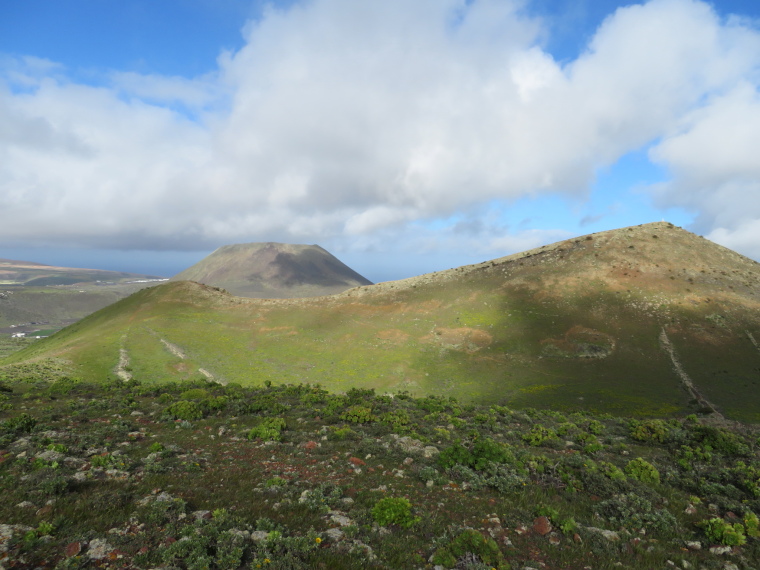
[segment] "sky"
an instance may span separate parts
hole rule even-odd
[[[647,2],[604,0],[193,0],[0,0],[0,258],[171,276],[224,244],[262,241],[319,244],[372,281],[384,281],[475,263],[587,233],[666,220],[760,261],[760,4],[755,0],[651,0]]]

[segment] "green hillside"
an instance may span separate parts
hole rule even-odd
[[[377,391],[454,396],[466,401],[652,416],[716,411],[732,419],[760,421],[760,350],[760,271],[757,263],[672,225],[659,223],[590,235],[480,264],[395,282],[357,288],[332,297],[282,300],[243,299],[196,283],[178,282],[143,290],[8,358],[3,373],[12,375],[19,364],[54,358],[69,364],[71,373],[88,380],[102,380],[115,375],[150,382],[206,377],[222,383],[318,383],[332,391],[374,387]]]

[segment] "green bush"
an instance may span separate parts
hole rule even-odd
[[[447,568],[459,567],[458,563],[459,559],[469,554],[477,556],[481,563],[491,567],[506,568],[503,557],[495,541],[491,537],[486,537],[473,529],[465,529],[449,545],[438,549],[434,554],[432,560],[432,564],[443,566]]]
[[[630,420],[629,425],[630,435],[633,439],[644,442],[653,442],[664,443],[668,438],[670,430],[666,422],[658,419],[644,421],[636,420]]]
[[[713,450],[728,456],[747,456],[751,455],[750,447],[743,441],[741,437],[724,429],[708,426],[700,426],[694,428],[694,432],[696,437],[703,446],[708,446]]]
[[[470,450],[460,444],[455,444],[445,449],[438,455],[437,462],[443,469],[448,469],[458,464],[466,466],[478,470],[483,470],[491,463],[499,464],[510,463],[514,462],[514,456],[507,445],[497,442],[489,438],[482,438],[477,441]]]
[[[597,465],[600,472],[610,479],[615,480],[625,480],[625,474],[623,471],[613,464],[608,462],[600,461]]]
[[[167,393],[162,393],[157,399],[158,403],[165,404],[171,403],[174,398],[171,394]]]
[[[204,389],[198,388],[194,388],[181,393],[180,398],[184,400],[202,400],[208,397],[209,393]]]
[[[210,412],[214,412],[219,411],[225,409],[228,403],[229,398],[225,396],[219,396],[215,397],[211,397],[204,399],[201,403],[202,407]]]
[[[401,430],[410,423],[410,418],[408,413],[404,410],[394,410],[384,414],[380,417],[380,421],[384,424],[391,426],[394,431],[399,431]]]
[[[652,502],[636,493],[632,492],[617,495],[600,503],[597,509],[598,513],[614,524],[633,530],[644,528],[660,532],[673,532],[677,526],[677,520],[668,510],[655,508]]]
[[[96,468],[106,468],[110,466],[113,458],[110,454],[105,454],[103,455],[93,455],[90,459],[91,465]]]
[[[760,537],[760,521],[757,515],[752,512],[748,512],[743,519],[746,535],[750,537],[756,538]]]
[[[299,504],[305,505],[308,509],[324,513],[339,505],[343,495],[342,489],[339,486],[323,483],[313,489],[304,491],[298,500]],[[267,530],[265,527],[258,530]]]
[[[553,429],[546,428],[538,424],[533,426],[529,432],[523,435],[522,440],[529,445],[534,446],[541,446],[558,439],[557,434]]]
[[[587,430],[592,434],[597,435],[601,435],[604,430],[604,425],[597,420],[591,420],[587,426]]]
[[[194,401],[186,400],[181,400],[167,407],[164,415],[172,419],[176,419],[190,421],[202,419],[204,416],[204,411],[200,404]]]
[[[655,484],[660,482],[660,475],[657,469],[650,463],[639,457],[628,462],[625,468],[625,473],[632,478],[647,484]]]
[[[556,432],[558,436],[564,436],[578,431],[577,425],[571,422],[561,422],[557,427]]]
[[[27,413],[23,413],[16,417],[5,420],[2,424],[3,428],[8,431],[18,433],[30,433],[37,424],[37,420],[33,418]]]
[[[277,417],[275,418],[265,418],[259,425],[254,427],[248,432],[247,436],[249,440],[257,439],[261,439],[265,441],[281,441],[281,433],[286,427],[286,421],[282,418]]]
[[[412,517],[412,506],[409,500],[402,497],[396,498],[392,497],[388,497],[380,500],[376,503],[372,510],[373,519],[381,526],[396,525],[405,528],[409,528],[421,520],[419,517]]]
[[[368,423],[377,420],[372,414],[371,408],[360,406],[352,406],[345,411],[340,417],[341,420],[359,424]]]
[[[470,451],[462,445],[457,443],[443,450],[437,457],[437,461],[440,466],[445,469],[449,469],[458,464],[465,465],[470,465],[472,458]]]
[[[701,525],[704,529],[708,539],[715,543],[719,543],[726,546],[739,546],[746,543],[743,524],[739,523],[732,524],[727,522],[722,519],[716,517],[702,523]]]

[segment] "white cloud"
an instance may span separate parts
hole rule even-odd
[[[685,118],[680,130],[663,141],[651,151],[652,158],[667,165],[673,173],[673,181],[654,188],[654,194],[658,202],[664,206],[680,206],[698,213],[695,229],[704,233],[712,240],[755,257],[760,257],[760,163],[757,158],[757,150],[760,146],[760,97],[755,86],[742,82],[727,93],[717,96],[706,105]]]
[[[154,74],[146,75],[133,72],[112,72],[110,76],[113,87],[123,93],[126,97],[141,99],[157,104],[179,104],[190,109],[202,109],[217,102],[225,94],[214,74],[194,79],[173,76],[169,77]]]
[[[0,238],[128,248],[196,248],[224,242],[263,239],[319,241],[344,236],[347,244],[388,231],[399,241],[419,230],[412,222],[440,218],[492,201],[559,192],[584,197],[598,167],[614,163],[622,155],[659,139],[652,156],[672,169],[674,182],[657,190],[660,203],[699,209],[705,227],[730,229],[760,219],[760,205],[728,206],[724,199],[757,187],[760,176],[750,150],[758,147],[757,96],[760,33],[735,20],[722,22],[706,3],[689,0],[659,0],[618,10],[598,30],[585,53],[563,68],[539,47],[546,27],[521,12],[522,2],[506,0],[386,0],[382,1],[316,0],[279,10],[272,8],[244,29],[246,44],[240,51],[220,53],[218,70],[195,79],[112,72],[101,87],[80,85],[65,77],[65,70],[42,60],[4,60],[0,96]],[[511,248],[510,243],[534,244],[534,234],[499,238],[489,234],[493,248]],[[703,183],[707,179],[722,189],[715,197]]]

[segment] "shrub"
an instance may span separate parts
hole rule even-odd
[[[338,440],[354,439],[358,438],[358,434],[349,427],[345,426],[346,427],[338,428],[334,429],[332,434],[335,439]]]
[[[601,435],[604,430],[604,425],[599,421],[594,419],[589,422],[587,429],[591,434],[597,435]]]
[[[433,481],[435,483],[440,484],[445,482],[445,480],[438,471],[438,470],[431,466],[424,466],[419,470],[418,475],[419,479],[423,482]]]
[[[287,427],[284,419],[277,417],[275,418],[265,418],[259,425],[254,427],[248,432],[247,437],[250,440],[257,439],[261,439],[265,441],[281,441],[281,431]]]
[[[110,466],[112,462],[112,456],[109,454],[102,455],[93,455],[90,460],[92,467],[99,468],[106,468]]]
[[[20,433],[29,433],[33,430],[37,423],[36,419],[32,418],[29,414],[24,413],[16,417],[3,421],[3,428],[11,432]]]
[[[449,469],[458,464],[465,465],[469,465],[472,459],[471,455],[468,449],[457,443],[443,450],[437,457],[437,461],[440,466],[445,469]]]
[[[457,443],[443,450],[438,456],[437,460],[439,465],[444,468],[448,469],[458,464],[470,467],[477,470],[483,470],[491,463],[501,464],[506,463],[510,463],[514,461],[514,457],[508,446],[488,438],[484,438],[477,441],[470,450]]]
[[[266,488],[282,487],[287,485],[287,481],[280,477],[276,476],[266,480],[265,485]]]
[[[693,429],[696,436],[704,446],[708,446],[713,450],[721,453],[727,456],[749,456],[751,453],[749,446],[739,436],[724,429],[708,426],[699,426]]]
[[[338,505],[342,498],[343,494],[340,487],[324,483],[310,490],[303,491],[298,501],[299,503],[304,505],[311,510],[322,512],[328,512],[330,508]],[[265,528],[259,528],[259,530],[269,530]]]
[[[539,424],[533,426],[531,430],[522,437],[523,441],[529,445],[534,446],[540,446],[545,445],[552,441],[557,439],[557,434],[554,430],[544,427]]]
[[[599,504],[597,512],[613,523],[634,530],[644,528],[661,532],[671,532],[677,527],[677,520],[668,510],[655,508],[650,501],[636,493],[632,492],[616,495],[608,500],[603,501]]]
[[[447,407],[447,402],[444,398],[435,396],[429,396],[415,400],[415,403],[418,408],[429,413],[435,413],[444,412]]]
[[[515,458],[507,446],[488,438],[484,438],[478,440],[473,447],[472,454],[471,466],[477,470],[484,470],[490,463],[503,464],[511,461]]]
[[[495,541],[491,537],[486,537],[473,529],[465,529],[448,546],[440,548],[433,554],[432,564],[443,566],[447,568],[460,567],[458,561],[469,554],[476,556],[481,564],[485,564],[491,567],[502,567],[503,557]]]
[[[225,396],[218,396],[204,399],[201,403],[202,406],[210,412],[214,412],[225,409],[228,403],[229,398]]]
[[[199,388],[194,388],[181,393],[180,398],[184,400],[203,400],[209,396],[207,390]]]
[[[176,419],[190,421],[202,419],[204,415],[204,411],[200,404],[194,401],[186,400],[181,400],[167,407],[164,415],[172,419]]]
[[[174,399],[172,395],[168,393],[162,393],[157,399],[158,402],[162,404],[167,404],[171,402]]]
[[[654,484],[660,482],[660,475],[657,469],[650,463],[639,457],[628,462],[625,468],[625,473],[632,478],[647,484]]]
[[[743,524],[739,523],[732,524],[727,522],[722,519],[716,517],[702,523],[701,525],[704,529],[708,539],[715,543],[719,543],[726,546],[739,546],[746,543]]]
[[[571,422],[561,422],[557,427],[556,432],[558,436],[564,436],[572,433],[577,431],[578,429],[577,425]]]
[[[752,512],[748,512],[743,519],[746,535],[750,537],[756,538],[760,537],[760,521],[757,515]]]
[[[402,497],[396,498],[392,497],[388,497],[380,500],[376,503],[372,510],[373,519],[381,526],[396,525],[405,528],[409,528],[418,522],[421,518],[412,516],[412,506],[410,501]]]
[[[360,424],[372,422],[376,419],[372,414],[371,408],[360,406],[352,406],[345,411],[340,417],[341,420]]]
[[[613,464],[608,462],[600,461],[597,465],[600,472],[610,479],[615,480],[625,480],[625,475],[623,471]]]
[[[380,419],[382,423],[391,426],[394,431],[399,431],[401,430],[410,423],[410,418],[408,414],[405,410],[393,410],[382,415]]]
[[[631,437],[636,440],[646,442],[654,442],[663,443],[668,439],[669,429],[666,422],[658,419],[641,421],[637,420],[630,420],[629,427]]]

